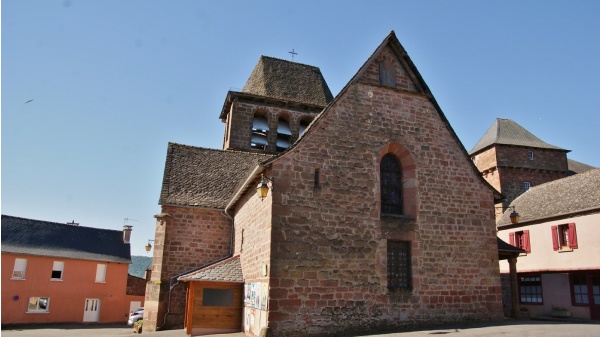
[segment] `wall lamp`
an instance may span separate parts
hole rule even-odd
[[[512,209],[512,211],[509,216],[512,224],[516,224],[518,223],[520,219],[520,215],[516,212],[515,206],[508,207]]]
[[[148,240],[148,244],[144,246],[146,247],[145,248],[146,252],[149,252],[152,248],[152,246],[150,242],[154,242],[156,240]]]
[[[261,175],[261,180],[256,189],[258,197],[263,201],[266,196],[267,196],[269,189],[273,190],[273,188],[274,178],[267,177],[262,174]]]

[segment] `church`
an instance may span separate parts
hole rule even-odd
[[[219,117],[224,123],[223,149],[211,149],[169,142],[160,197],[161,212],[156,215],[155,252],[145,300],[144,331],[183,327],[188,335],[243,331],[249,336],[328,336],[363,333],[454,322],[500,320],[503,314],[494,207],[503,197],[481,175],[412,61],[392,30],[338,94],[333,97],[318,67],[262,56],[241,91],[228,91]]]

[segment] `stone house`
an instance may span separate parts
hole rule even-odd
[[[230,315],[234,327],[256,337],[267,328],[273,336],[326,336],[450,322],[499,319],[503,317],[494,206],[502,196],[480,175],[417,69],[392,31],[334,99],[317,68],[262,56],[242,92],[229,92],[220,117],[226,123],[223,151],[170,143],[168,149],[160,200],[161,212],[157,216],[152,275],[146,291],[144,330],[184,325],[189,335],[229,331],[230,326],[210,326],[204,316],[224,311],[243,299],[238,316]]]
[[[546,143],[511,119],[497,118],[476,144],[469,152],[473,161],[486,180],[505,197],[496,207],[496,218],[500,218],[511,202],[531,187],[593,169],[593,167],[567,158],[568,150]]]

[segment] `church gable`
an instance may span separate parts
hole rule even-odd
[[[389,44],[382,47],[377,55],[375,53],[366,65],[365,70],[356,80],[360,82],[364,82],[375,85],[379,85],[414,92],[422,92],[419,88],[410,72],[401,61]]]

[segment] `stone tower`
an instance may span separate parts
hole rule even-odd
[[[331,93],[318,67],[301,64],[262,55],[241,92],[229,91],[219,118],[226,124],[223,145],[223,150],[236,150],[274,154],[284,150],[294,143],[316,116],[333,98]]]
[[[486,180],[507,198],[501,203],[496,205],[496,217],[501,216],[503,211],[509,206],[512,201],[531,187],[565,177],[569,174],[567,156],[568,150],[544,142],[512,120],[498,118],[494,122],[469,153],[475,164]]]

